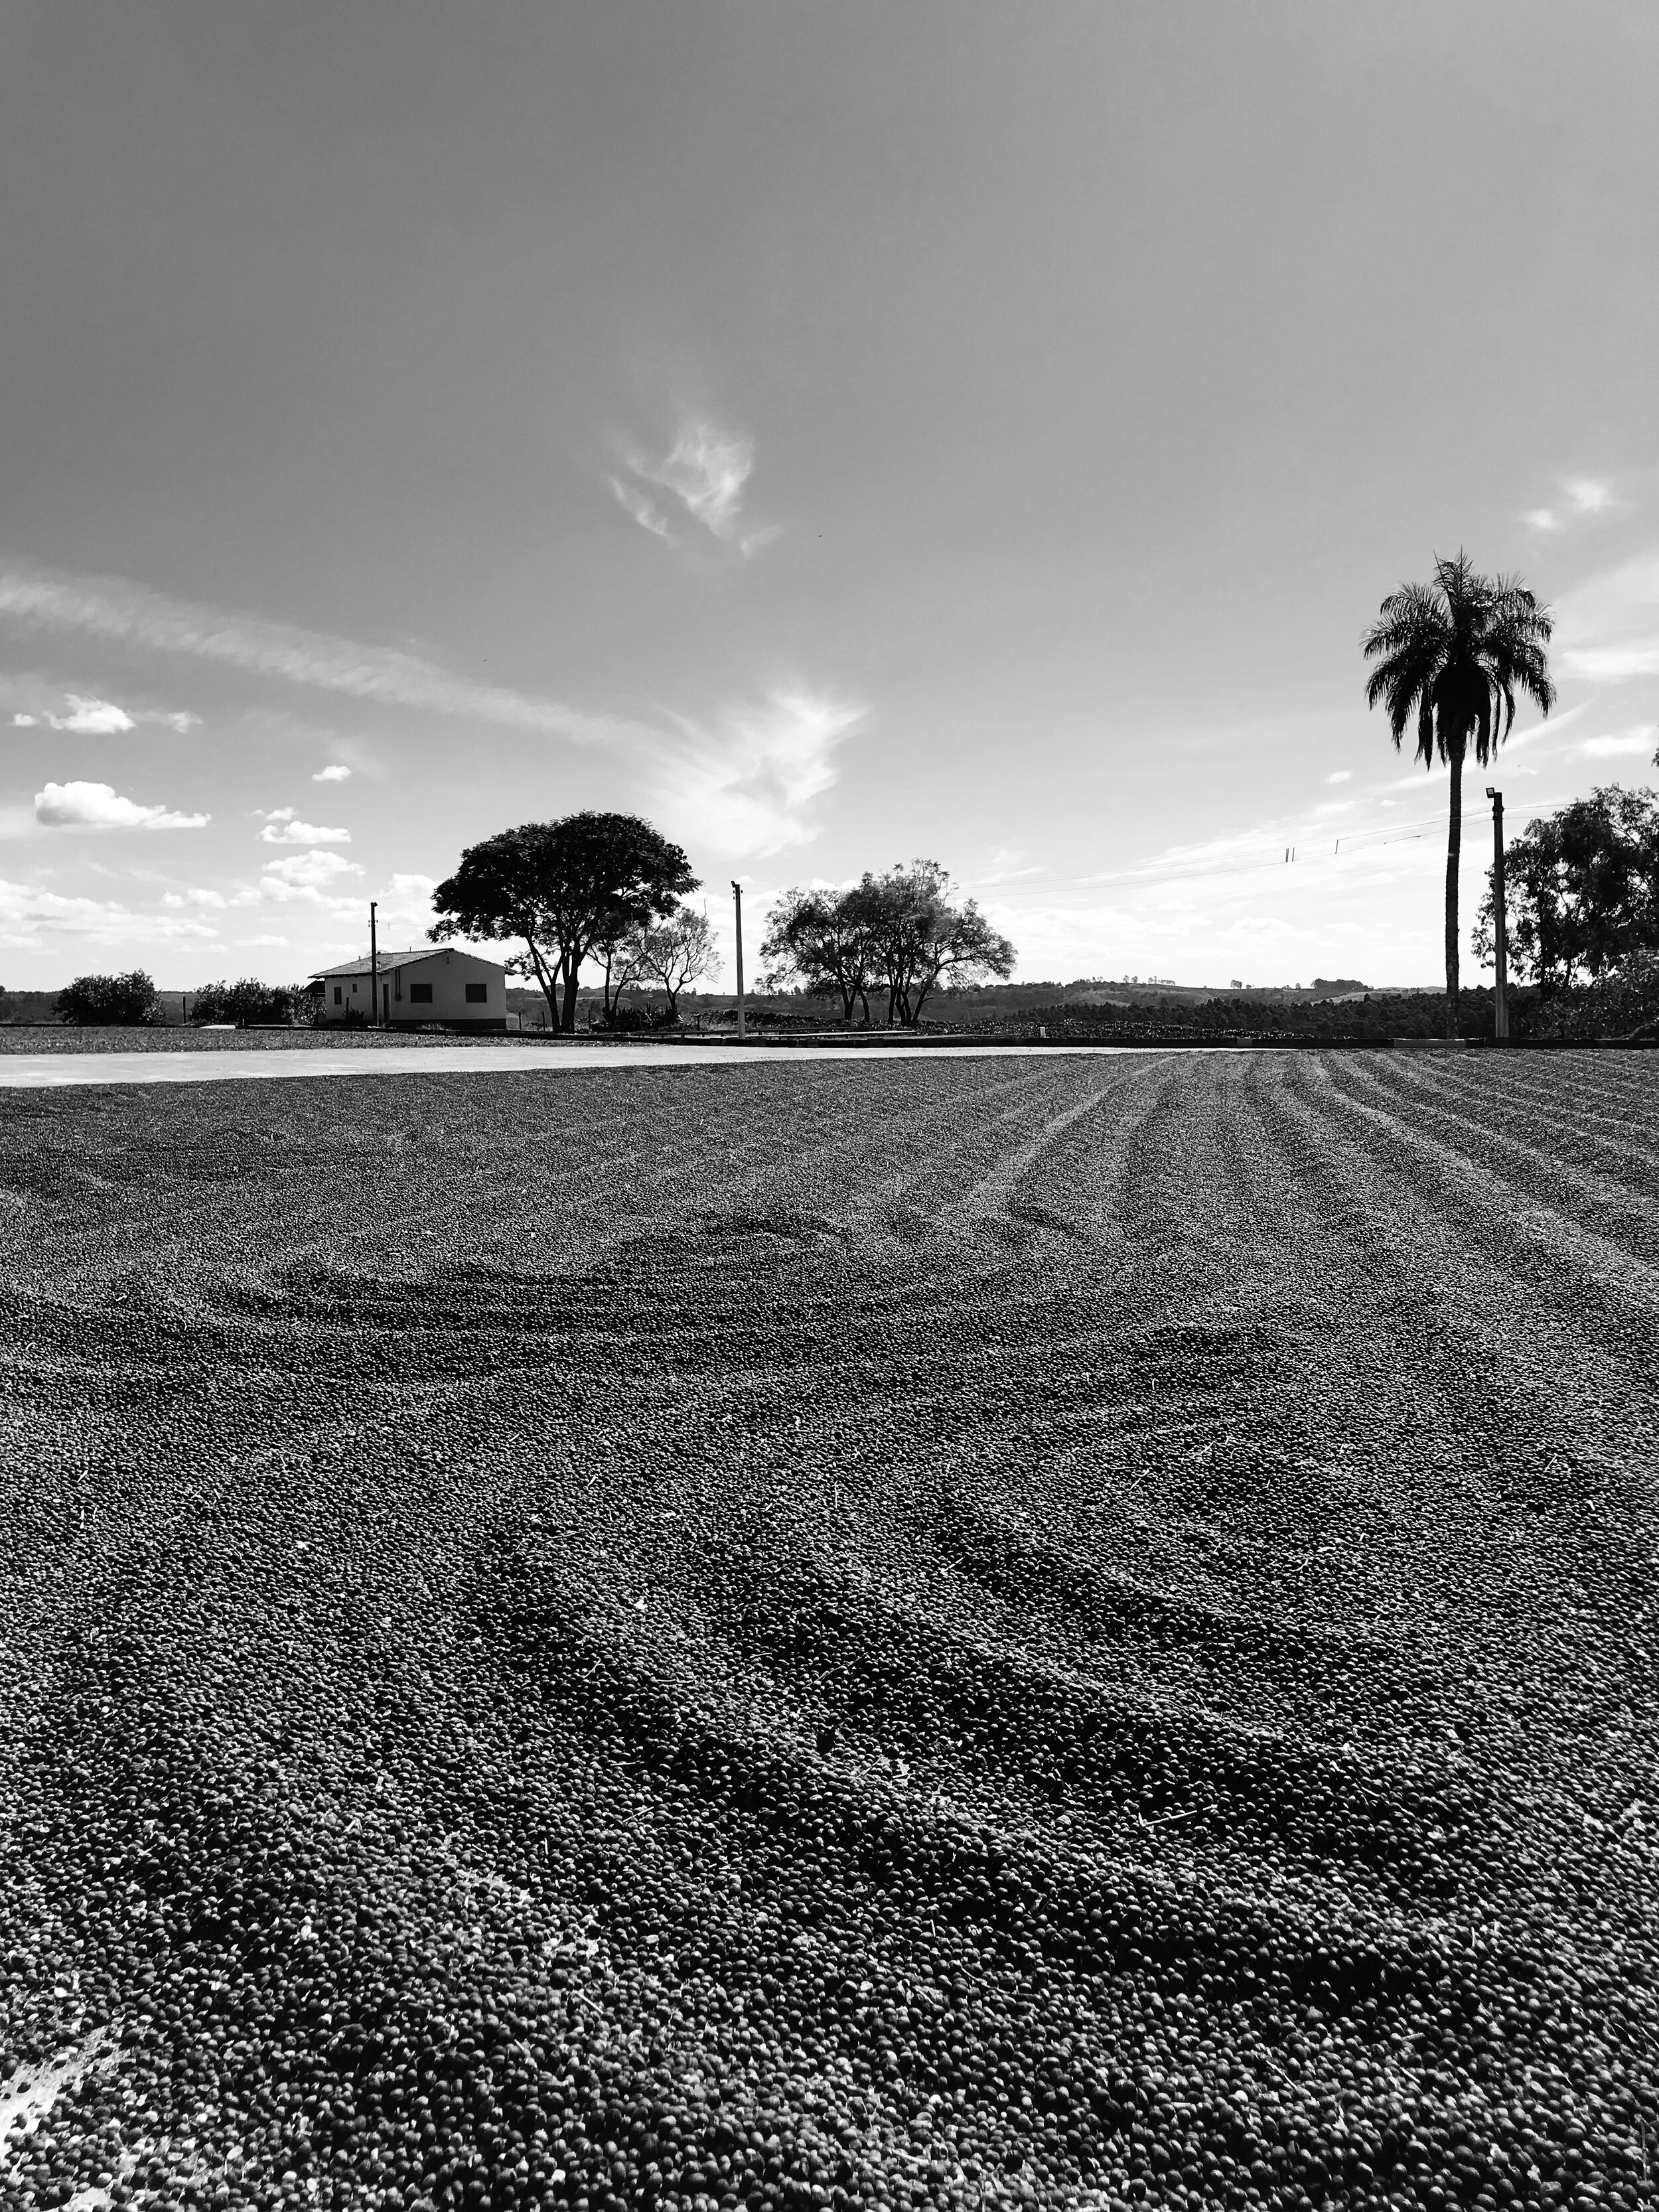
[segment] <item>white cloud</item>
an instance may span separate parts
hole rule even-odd
[[[243,886],[229,895],[212,888],[190,886],[182,890],[168,889],[161,893],[161,905],[172,909],[203,909],[218,911],[258,903],[258,894],[252,886]]]
[[[659,773],[665,811],[672,807],[677,828],[690,840],[726,854],[762,856],[806,842],[816,833],[806,810],[837,781],[836,748],[867,719],[867,708],[795,689],[773,693],[763,710],[732,713],[713,731],[684,720],[685,746],[663,762]]]
[[[1561,490],[1566,493],[1566,514],[1558,507],[1531,507],[1521,519],[1531,531],[1557,531],[1566,528],[1569,519],[1576,522],[1583,515],[1606,515],[1615,504],[1612,488],[1592,476],[1563,476]]]
[[[50,781],[34,796],[35,819],[46,828],[63,828],[167,830],[202,828],[211,819],[207,814],[187,815],[158,805],[146,806],[117,793],[108,784],[73,781],[64,784]]]
[[[1339,785],[1352,781],[1353,771],[1347,769],[1339,769],[1330,773],[1325,780],[1328,785]]]
[[[623,452],[623,459],[635,483],[613,476],[610,480],[614,495],[636,521],[656,536],[672,541],[675,535],[659,501],[639,487],[647,485],[674,503],[678,513],[721,542],[750,556],[779,533],[775,526],[744,531],[740,519],[744,495],[756,462],[753,441],[738,434],[722,431],[704,418],[690,417],[682,422],[673,447],[661,460],[652,460],[635,451]]]
[[[1622,733],[1597,736],[1581,741],[1577,748],[1581,753],[1592,757],[1618,757],[1645,755],[1651,758],[1659,744],[1659,726],[1646,725]]]
[[[417,656],[164,596],[125,579],[71,575],[21,567],[0,569],[0,617],[19,628],[70,632],[117,643],[232,665],[249,673],[377,702],[585,742],[607,742],[640,735],[631,726],[609,718],[580,714],[558,702],[469,680]]]
[[[276,947],[286,945],[289,940],[284,936],[274,934],[261,934],[235,940],[240,947]]]
[[[1589,580],[1564,596],[1556,607],[1556,643],[1562,672],[1595,684],[1613,684],[1659,672],[1659,549]]]
[[[313,774],[312,780],[319,782],[341,782],[350,778],[353,772],[349,767],[343,764],[335,763],[325,766]]]
[[[1612,489],[1605,483],[1585,477],[1563,478],[1561,485],[1572,519],[1608,513],[1615,504]],[[1522,518],[1528,527],[1542,534],[1560,532],[1567,519],[1558,507],[1542,507],[1528,511]]]
[[[345,860],[337,853],[326,850],[314,850],[292,854],[266,864],[262,877],[262,887],[279,885],[289,890],[320,888],[346,874],[360,874],[363,872],[359,865]]]
[[[199,725],[200,717],[190,713],[145,708],[134,711],[106,698],[72,692],[59,694],[36,677],[0,678],[0,687],[15,699],[21,696],[24,703],[11,716],[12,727],[46,727],[67,733],[99,736],[126,734],[143,724],[168,727],[183,735]]]
[[[71,694],[67,696],[68,713],[63,715],[46,714],[41,718],[53,729],[81,734],[106,735],[125,733],[136,726],[133,717],[119,706],[109,701]]]
[[[260,834],[261,842],[271,844],[286,844],[309,847],[346,844],[352,841],[348,829],[311,824],[297,818],[294,809],[287,808],[273,811]]]
[[[1563,654],[1563,663],[1568,672],[1595,684],[1614,684],[1659,673],[1659,641],[1648,644],[1633,642],[1613,646],[1579,647]]]
[[[307,904],[337,915],[358,913],[362,901],[356,896],[339,896],[345,876],[362,874],[362,867],[329,849],[313,849],[288,855],[267,864],[258,884],[261,898],[278,904]]]
[[[637,523],[653,534],[668,542],[678,542],[669,524],[655,504],[636,487],[613,475],[608,480],[617,500]]]
[[[1564,479],[1563,487],[1577,512],[1583,514],[1604,512],[1613,502],[1611,489],[1606,483],[1585,477]]]
[[[390,878],[392,890],[395,896],[405,898],[428,899],[437,884],[438,878],[416,872],[396,872]]]

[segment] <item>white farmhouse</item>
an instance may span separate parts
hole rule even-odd
[[[367,957],[320,971],[310,979],[323,985],[319,1020],[325,1026],[356,1019],[395,1029],[434,1023],[468,1030],[503,1031],[508,1028],[505,969],[473,954],[450,947],[429,945],[414,950],[382,952],[378,957],[379,1009],[372,1005],[371,962]]]

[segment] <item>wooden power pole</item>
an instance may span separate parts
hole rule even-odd
[[[369,1027],[374,1028],[380,1026],[379,1013],[378,957],[376,921],[377,902],[371,901],[369,908],[371,944],[371,997],[369,1011]]]
[[[1510,1034],[1507,1004],[1507,922],[1503,798],[1501,791],[1487,786],[1486,793],[1492,802],[1494,846],[1493,889],[1495,963],[1494,1036],[1498,1042],[1507,1042]]]
[[[736,969],[737,982],[736,1035],[741,1042],[745,1036],[744,984],[744,973],[742,920],[742,896],[740,884],[734,878],[731,884],[733,893],[736,934]]]

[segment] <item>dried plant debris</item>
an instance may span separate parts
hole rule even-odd
[[[1654,2202],[1659,2146],[1655,1645],[1659,1099],[1642,1060],[1260,1057],[1161,1061],[1016,1059],[16,1094],[0,1103],[5,1339],[0,1489],[0,2205],[428,2208],[837,2206],[1631,2206]]]

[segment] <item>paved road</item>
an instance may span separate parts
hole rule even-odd
[[[1212,1047],[1085,1045],[838,1046],[770,1048],[678,1045],[647,1047],[582,1044],[500,1048],[422,1046],[346,1048],[218,1049],[0,1055],[0,1089],[225,1081],[235,1079],[442,1073],[485,1075],[528,1072],[574,1073],[599,1068],[647,1069],[675,1066],[756,1067],[806,1060],[1001,1055],[1030,1053],[1097,1055],[1217,1049]]]

